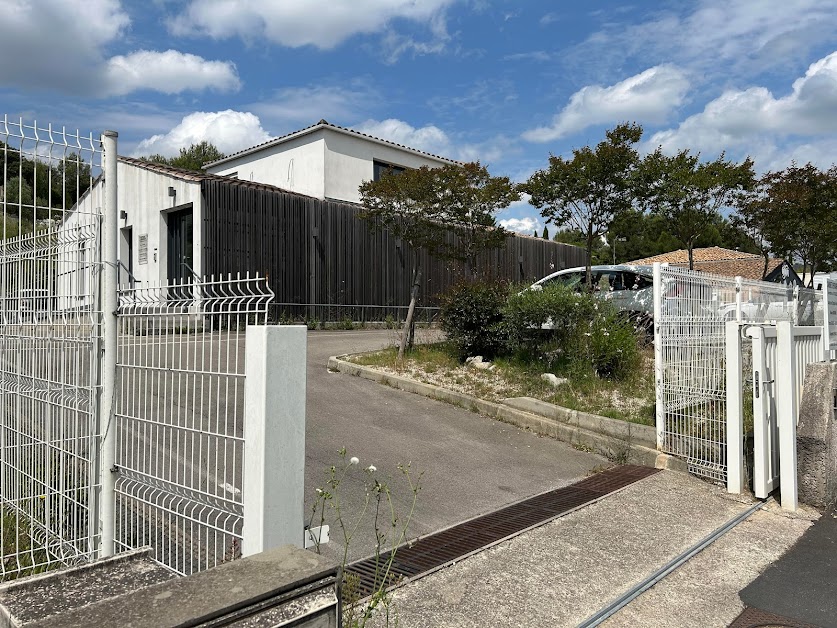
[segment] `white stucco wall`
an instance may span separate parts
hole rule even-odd
[[[418,168],[424,166],[437,167],[445,163],[440,160],[362,138],[349,135],[325,128],[325,169],[324,186],[326,198],[356,203],[360,201],[358,189],[362,182],[373,179],[373,164],[375,160],[408,168]]]
[[[174,210],[183,209],[191,203],[193,214],[193,251],[194,271],[199,275],[203,274],[201,229],[203,209],[199,182],[187,181],[120,162],[118,166],[118,207],[127,213],[127,218],[119,221],[119,228],[132,227],[133,249],[132,265],[128,264],[123,240],[120,236],[120,260],[127,266],[132,266],[134,277],[140,282],[139,287],[145,287],[152,283],[167,281],[167,233],[166,214]],[[148,234],[148,260],[146,264],[139,264],[139,236]],[[175,197],[168,196],[168,187],[175,188]]]
[[[319,198],[324,198],[324,143],[322,132],[318,131],[262,150],[207,169],[209,173],[229,176],[235,173],[240,180],[253,181],[276,186],[291,191]]]
[[[125,267],[131,267],[140,288],[167,282],[168,234],[166,215],[173,210],[184,209],[191,204],[193,217],[193,269],[199,275],[203,274],[202,249],[202,220],[203,208],[199,182],[187,181],[120,162],[118,166],[118,210],[126,212],[127,218],[119,218],[118,255]],[[79,260],[93,262],[95,251],[84,252],[85,257],[81,258],[73,241],[79,227],[90,230],[103,204],[102,187],[99,182],[80,202],[78,210],[73,212],[60,228],[68,244],[59,246],[57,288],[60,308],[74,308],[91,305],[90,295],[79,295],[79,286],[87,286],[89,279],[79,279],[79,269],[85,266]],[[147,263],[139,264],[139,235],[148,235],[148,248]],[[128,252],[123,230],[126,226],[132,228],[132,264],[127,258]],[[123,286],[128,284],[128,277],[122,269],[120,275]],[[175,188],[175,197],[169,196],[168,187]]]
[[[380,161],[409,168],[441,166],[445,161],[416,153],[370,139],[356,136],[326,127],[286,141],[208,168],[208,172],[227,176],[236,174],[239,179],[259,182],[277,186],[284,189],[322,199],[329,199],[359,203],[358,187],[363,182],[373,178],[373,161]]]

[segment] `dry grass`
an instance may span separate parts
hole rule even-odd
[[[445,343],[416,346],[406,358],[403,365],[398,366],[395,348],[352,357],[353,362],[492,401],[497,402],[510,397],[528,396],[565,407],[622,420],[650,425],[654,424],[654,392],[653,349],[642,349],[639,368],[627,380],[615,381],[600,378],[593,372],[570,367],[553,371],[557,376],[567,378],[568,383],[556,388],[539,378],[545,370],[537,363],[527,363],[517,359],[497,359],[492,370],[483,370],[460,364],[451,348]]]

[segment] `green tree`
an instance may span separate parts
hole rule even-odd
[[[191,144],[189,148],[180,148],[179,155],[174,157],[168,158],[160,154],[155,154],[145,157],[141,157],[143,160],[192,171],[202,171],[202,167],[206,164],[216,161],[225,157],[224,153],[218,150],[218,148],[208,141],[204,140],[197,144]]]
[[[364,182],[359,188],[363,209],[361,216],[369,221],[373,228],[385,228],[414,248],[423,249],[436,257],[465,261],[470,275],[474,275],[477,255],[483,251],[504,246],[507,232],[496,223],[496,212],[519,199],[519,193],[507,177],[494,177],[478,162],[460,165],[448,164],[438,168],[424,167],[406,170],[400,173],[384,173],[380,180]],[[412,345],[412,319],[421,273],[420,267],[415,267],[413,289],[399,355],[401,360],[406,345]],[[452,230],[457,237],[449,237]]]
[[[548,240],[549,238],[548,227],[545,225],[543,230],[542,239],[544,239]]]
[[[636,124],[622,124],[606,132],[606,139],[592,149],[588,146],[580,149],[574,149],[572,160],[550,155],[548,168],[534,173],[519,189],[531,195],[531,202],[548,221],[560,226],[568,226],[583,234],[586,257],[586,281],[588,289],[592,288],[590,268],[596,241],[608,231],[615,217],[632,207],[634,196],[631,184],[632,174],[638,163],[638,156],[635,146],[641,139],[642,127]]]
[[[637,194],[651,211],[664,218],[669,232],[684,244],[688,251],[690,269],[694,268],[693,251],[701,237],[715,225],[720,217],[719,211],[722,207],[734,205],[756,183],[752,160],[748,158],[740,164],[726,160],[723,153],[716,160],[709,162],[700,162],[699,154],[691,154],[687,148],[672,156],[667,155],[659,148],[654,152],[646,156],[637,172]]]
[[[837,260],[837,166],[823,173],[810,163],[800,167],[793,163],[781,172],[769,172],[760,179],[757,187],[738,209],[738,222],[761,244],[766,259],[769,251],[788,260],[801,262],[803,273],[809,277],[809,285],[813,285],[813,276],[817,272],[827,268]]]

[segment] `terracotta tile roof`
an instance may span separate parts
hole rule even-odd
[[[310,198],[309,196],[267,184],[243,180],[227,176],[212,174],[206,172],[189,170],[129,157],[119,156],[117,161],[153,172],[186,181],[199,182],[209,180],[214,180],[232,183],[239,186],[267,191],[276,191],[303,197]]]
[[[695,270],[731,277],[740,276],[746,279],[761,280],[775,270],[785,262],[781,259],[771,258],[768,262],[767,272],[763,274],[764,268],[764,259],[760,256],[756,256],[751,258],[745,258],[734,260],[722,260],[699,262],[695,262]]]
[[[777,258],[769,258],[766,274],[764,272],[764,259],[761,255],[748,253],[717,247],[707,247],[693,250],[694,269],[713,274],[732,277],[739,276],[746,279],[760,280],[774,271],[783,264],[784,260]],[[639,265],[650,265],[656,262],[665,263],[681,267],[688,267],[688,252],[685,248],[667,253],[634,261],[628,263]]]
[[[317,123],[296,131],[274,138],[262,143],[231,154],[219,160],[205,165],[204,168],[220,164],[243,155],[256,152],[265,148],[280,144],[293,137],[301,136],[315,131],[321,128],[329,128],[346,134],[371,140],[449,163],[461,164],[461,162],[427,152],[394,142],[357,131],[353,129],[332,124],[322,119]]]
[[[694,262],[708,262],[757,258],[761,259],[760,255],[737,251],[716,246],[716,247],[697,248],[693,250],[693,258]],[[684,264],[688,264],[688,249],[680,249],[678,250],[634,261],[629,263],[636,264],[649,265],[655,262],[668,263],[675,265]]]

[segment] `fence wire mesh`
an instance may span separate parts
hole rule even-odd
[[[101,260],[99,256],[100,203],[93,203],[74,229],[66,229],[67,220],[83,211],[77,207],[101,172],[103,153],[97,137],[11,120],[6,115],[0,123],[0,206],[2,226],[0,245],[0,477],[0,581],[42,571],[54,566],[80,563],[94,556],[98,542],[95,509],[98,487],[96,460],[99,437],[95,417],[99,377],[94,356],[101,339],[101,314],[96,297]],[[74,292],[67,291],[71,277]]]
[[[178,573],[187,575],[240,556],[242,528],[243,432],[245,329],[247,324],[265,324],[272,295],[264,278],[229,277],[122,290],[120,295],[116,419],[117,510],[115,539],[119,550],[153,545],[156,559]]]
[[[662,415],[662,451],[685,458],[692,473],[719,482],[726,482],[726,389],[725,322],[738,320],[744,323],[762,323],[785,320],[801,325],[822,324],[822,302],[821,293],[780,284],[731,278],[666,266],[660,272],[661,283],[656,292],[660,301],[655,330],[656,360],[659,414]],[[744,343],[743,374],[746,419],[752,427],[752,349],[750,343]]]

